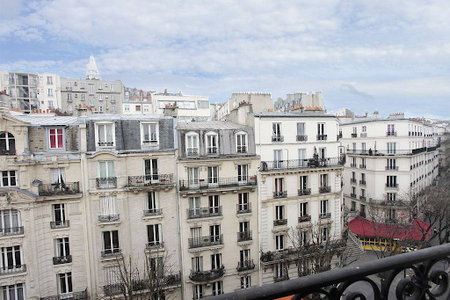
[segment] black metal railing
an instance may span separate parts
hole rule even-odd
[[[38,187],[38,192],[39,196],[48,196],[67,195],[80,193],[79,184],[79,182],[70,182],[66,183],[62,183],[44,184],[40,184]]]
[[[397,136],[397,132],[395,131],[387,131],[386,134],[386,136]]]
[[[307,222],[311,221],[311,216],[309,215],[306,215],[298,217],[298,222],[300,223]]]
[[[357,198],[356,194],[351,193],[350,196],[352,198],[356,199]]]
[[[181,282],[181,274],[171,274],[163,276],[163,274],[155,274],[152,280],[153,282],[147,279],[135,280],[137,279],[131,281],[131,288],[133,292],[138,292],[151,289],[162,288],[170,286],[179,285]],[[126,292],[126,288],[124,284],[120,283],[112,284],[103,286],[103,292],[105,296],[112,297]]]
[[[206,181],[208,180],[200,179],[195,182],[188,180],[179,180],[179,187],[180,191],[188,190],[193,189],[206,189],[225,188],[229,187],[250,186],[256,186],[257,181],[256,176],[244,177],[237,176],[235,177],[230,177],[218,178],[211,182]]]
[[[359,183],[361,185],[366,185],[366,181],[364,180],[360,180]]]
[[[247,153],[247,146],[237,146],[237,153]]]
[[[367,137],[367,132],[363,132],[365,133],[361,133],[360,136],[361,137]]]
[[[146,245],[146,250],[159,250],[164,249],[165,246],[163,241],[154,241],[150,242],[147,242]]]
[[[14,265],[4,266],[0,267],[0,276],[3,275],[13,274],[26,272],[27,270],[26,265],[24,264],[22,265]]]
[[[352,183],[356,183],[357,182],[356,178],[351,178],[350,181]]]
[[[187,209],[187,213],[188,219],[204,218],[222,216],[222,206],[217,206],[219,207],[213,207],[193,208]]]
[[[248,230],[247,231],[237,232],[237,242],[249,241],[252,240],[252,231]]]
[[[361,164],[358,166],[362,169],[366,169],[366,165],[365,164]]]
[[[386,186],[385,184],[386,188],[388,188],[397,189],[398,188],[398,184],[386,184]]]
[[[70,263],[72,262],[72,256],[70,255],[67,255],[63,256],[53,257],[53,264],[56,265]]]
[[[297,135],[296,138],[297,141],[306,141],[308,140],[308,136],[306,135]]]
[[[115,222],[120,220],[120,215],[118,214],[111,214],[107,215],[99,215],[98,218],[98,222],[103,223],[111,222]]]
[[[319,217],[321,218],[319,219],[327,219],[331,218],[331,213],[320,213]]]
[[[351,133],[351,137],[354,138],[358,137],[357,136],[357,133]]]
[[[112,249],[109,249],[101,251],[101,257],[105,258],[106,257],[111,257],[120,256],[122,253],[120,248],[116,248]]]
[[[284,140],[284,136],[280,135],[272,135],[272,142],[283,142]]]
[[[66,220],[62,221],[51,221],[50,224],[51,229],[67,228],[70,227],[70,222],[69,220]]]
[[[388,170],[397,170],[398,172],[399,167],[397,166],[386,166],[387,167],[384,169]]]
[[[287,219],[278,219],[273,221],[273,226],[278,226],[287,225]]]
[[[327,135],[326,134],[323,134],[315,136],[317,137],[317,140],[327,140]]]
[[[353,163],[352,164],[351,162],[350,167],[355,168],[357,167],[357,165]]]
[[[101,147],[110,147],[114,146],[114,142],[112,141],[101,141],[103,142],[98,142],[98,146]]]
[[[299,159],[289,160],[267,161],[262,161],[260,169],[262,171],[281,170],[290,169],[303,169],[314,168],[333,167],[342,166],[344,162],[343,158],[336,157],[331,158],[323,158]]]
[[[14,155],[16,154],[15,149],[8,150],[4,149],[0,150],[0,155]]]
[[[273,198],[286,198],[287,196],[287,191],[277,191],[273,192]]]
[[[207,153],[208,155],[217,154],[218,152],[218,147],[208,147],[207,149]]]
[[[294,279],[280,283],[275,283],[249,289],[238,290],[234,292],[204,299],[222,300],[227,299],[268,300],[294,295],[294,299],[304,299],[313,294],[318,298],[324,298],[334,300],[346,298],[357,299],[368,299],[364,294],[370,294],[376,300],[401,299],[420,299],[431,298],[448,299],[449,293],[449,277],[446,271],[437,267],[438,262],[444,264],[450,258],[450,243],[425,249],[397,255],[319,273]],[[413,273],[400,280],[395,276],[407,271]],[[375,277],[370,275],[379,275],[380,281]]]
[[[201,247],[210,246],[222,245],[223,243],[223,236],[221,233],[220,235],[202,236],[203,237],[190,238],[188,239],[189,247],[190,248],[197,248]]]
[[[360,196],[360,200],[362,201],[366,201],[366,199],[367,201],[366,196]]]
[[[22,226],[17,226],[19,227],[14,227],[0,228],[0,236],[5,236],[20,235],[24,233],[24,227]]]
[[[298,190],[298,194],[299,196],[306,195],[310,195],[311,193],[311,188],[303,188],[305,189],[300,189]]]
[[[331,186],[322,186],[320,187],[319,188],[319,192],[322,193],[330,193],[331,191]]]
[[[241,214],[250,213],[252,212],[251,205],[251,203],[247,203],[245,204],[237,204],[236,206],[237,214]]]
[[[88,294],[87,289],[86,290],[78,292],[73,292],[45,297],[38,298],[41,300],[88,300],[89,298]]]
[[[128,182],[127,186],[130,187],[165,187],[174,185],[173,174],[152,174],[152,175],[130,176],[128,176]]]
[[[151,209],[147,209],[143,210],[143,215],[146,216],[157,216],[162,215],[162,208],[155,208]]]
[[[222,277],[224,275],[225,271],[224,267],[223,266],[219,268],[206,271],[191,271],[189,278],[193,281],[199,282],[203,282],[215,280]]]
[[[236,269],[237,269],[238,273],[239,272],[245,271],[252,270],[256,267],[255,266],[253,259],[251,259],[249,260],[239,261]]]
[[[197,148],[187,148],[186,155],[189,156],[198,156],[199,154],[199,149]]]
[[[107,177],[105,178],[96,178],[96,184],[97,188],[101,189],[112,188],[116,188],[117,186],[117,177]]]

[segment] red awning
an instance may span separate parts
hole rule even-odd
[[[378,237],[393,238],[403,240],[421,240],[425,234],[425,240],[427,240],[432,229],[428,224],[419,219],[415,219],[412,223],[408,225],[392,223],[382,224],[384,223],[375,223],[366,219],[358,217],[350,221],[348,225],[350,230],[355,234],[359,236],[374,237]]]

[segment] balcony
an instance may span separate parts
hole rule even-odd
[[[222,216],[222,206],[218,206],[220,207],[207,207],[191,209],[187,209],[187,213],[188,219],[192,219],[203,218],[213,217]]]
[[[306,135],[297,135],[296,138],[297,141],[306,141],[308,140],[308,136]]]
[[[0,228],[0,237],[7,236],[19,235],[24,234],[24,227],[22,226],[17,226],[19,227],[14,227]]]
[[[273,192],[273,198],[286,198],[287,196],[287,191],[277,191]]]
[[[152,187],[153,188],[162,187],[160,188],[170,187],[174,185],[173,174],[154,174],[152,175],[130,176],[128,176],[128,182],[127,187],[132,188]]]
[[[367,200],[366,196],[360,196],[360,200],[365,202]]]
[[[398,294],[400,299],[413,298],[425,298],[424,294],[433,299],[448,299],[449,295],[448,283],[448,274],[436,266],[445,263],[450,256],[450,244],[446,244],[379,259],[372,261],[355,264],[345,267],[297,278],[281,284],[270,284],[245,290],[241,290],[204,299],[209,300],[241,299],[252,300],[260,299],[263,294],[265,299],[275,299],[294,295],[295,299],[309,299],[313,295],[322,298],[319,294],[328,299],[342,299],[349,295],[359,298],[367,298],[365,291],[369,293],[369,299],[396,299]],[[397,274],[403,274],[403,272],[413,272],[412,276],[407,277],[400,280],[395,280]],[[382,279],[378,276],[384,275]]]
[[[117,177],[109,177],[105,178],[96,178],[96,187],[99,189],[117,188]]]
[[[356,184],[357,181],[356,178],[351,178],[350,181],[352,184]]]
[[[361,164],[358,166],[362,169],[366,169],[366,165],[365,164]]]
[[[273,135],[272,138],[272,142],[284,142],[284,136],[278,135]]]
[[[84,291],[77,292],[73,292],[67,293],[51,296],[45,297],[41,297],[40,300],[88,300],[89,298],[87,291],[88,290],[84,290]]]
[[[398,171],[399,167],[397,166],[387,166],[386,165],[385,170],[394,170]]]
[[[164,249],[165,245],[164,246],[164,242],[160,241],[153,241],[151,242],[147,242],[146,245],[146,250],[152,251],[156,251]]]
[[[310,195],[311,193],[311,188],[306,188],[304,189],[299,189],[298,191],[298,195],[301,196],[306,195]]]
[[[242,214],[251,213],[252,211],[251,207],[251,203],[246,203],[244,204],[237,204],[236,206],[237,214]]]
[[[281,170],[302,169],[314,168],[335,167],[342,166],[344,163],[344,159],[336,157],[332,158],[322,158],[314,157],[316,158],[304,159],[285,160],[271,161],[262,161],[261,164],[260,171],[264,172],[265,171]]]
[[[208,147],[207,150],[207,155],[214,155],[218,154],[218,147]]]
[[[45,184],[40,184],[38,187],[38,192],[39,196],[51,196],[70,195],[80,193],[79,184],[79,182],[71,182],[67,183],[63,183]]]
[[[357,198],[356,194],[351,193],[350,196],[352,198],[356,199]]]
[[[236,270],[239,272],[247,271],[252,270],[255,268],[255,263],[254,265],[253,259],[249,259],[251,260],[239,261]]]
[[[397,132],[395,131],[387,131],[386,134],[386,136],[397,136]]]
[[[311,216],[309,215],[306,215],[298,217],[298,221],[299,223],[310,222],[311,220]]]
[[[63,221],[51,221],[50,224],[51,229],[55,229],[66,228],[70,227],[70,222],[69,220],[65,220]]]
[[[13,274],[22,273],[27,271],[26,265],[24,264],[22,265],[13,265],[0,267],[0,276],[4,275],[8,275]]]
[[[287,219],[278,219],[273,221],[273,226],[278,226],[287,225]]]
[[[187,148],[186,150],[186,154],[188,157],[197,156],[199,155],[199,149],[197,148]]]
[[[114,141],[100,141],[97,143],[98,147],[113,147],[114,145]]]
[[[361,137],[367,137],[367,132],[363,132],[365,133],[361,133],[360,136]]]
[[[353,138],[357,138],[358,134],[357,136],[357,133],[351,133],[351,137]]]
[[[319,192],[322,193],[330,193],[331,191],[331,187],[329,186],[321,186],[323,187],[319,187]]]
[[[72,256],[70,255],[65,255],[67,256],[63,256],[53,257],[53,264],[56,265],[71,263],[72,261]]]
[[[249,231],[237,232],[237,242],[251,241],[252,239],[252,231],[248,230]]]
[[[316,136],[317,140],[323,140],[323,141],[327,140],[327,135],[323,134],[320,135],[320,134]]]
[[[322,219],[327,219],[331,218],[331,213],[320,213],[319,218]]]
[[[120,220],[120,215],[118,214],[110,214],[108,215],[99,215],[98,218],[98,222],[101,223],[116,222]]]
[[[277,282],[289,280],[289,276],[286,274],[284,275],[278,276],[274,276],[273,279],[275,283]]]
[[[162,215],[162,209],[160,208],[152,208],[154,209],[149,209],[143,210],[143,215],[146,217],[158,216]]]
[[[207,271],[191,271],[190,275],[189,276],[190,280],[197,282],[205,282],[215,280],[224,276],[225,271],[223,266],[219,268]]]
[[[385,187],[386,185],[386,189],[398,189],[398,184],[386,184]]]
[[[194,238],[190,238],[188,239],[189,247],[190,249],[195,248],[213,246],[222,245],[223,243],[223,235],[221,234],[222,235],[209,236],[205,236]]]
[[[5,150],[7,149],[1,149],[0,151],[0,155],[16,155],[15,149]]]
[[[350,167],[355,168],[357,167],[356,163],[352,163],[351,162]]]
[[[236,176],[237,177],[232,177],[218,178],[212,183],[207,182],[203,179],[197,180],[199,181],[181,180],[179,182],[179,187],[180,191],[191,190],[207,189],[228,188],[250,186],[256,186],[257,181],[256,176],[248,177],[249,178]]]
[[[237,153],[247,153],[247,146],[237,146]]]
[[[114,257],[121,256],[122,254],[121,249],[119,248],[115,248],[113,249],[109,249],[101,251],[101,257],[103,258]]]
[[[364,180],[360,180],[359,183],[361,185],[366,185],[366,181]]]

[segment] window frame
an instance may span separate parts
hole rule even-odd
[[[185,146],[186,156],[198,156],[199,154],[199,145],[200,143],[199,138],[199,134],[196,132],[191,132],[193,131],[186,133],[185,138]],[[191,138],[193,142],[195,139],[196,144],[195,142],[196,145],[192,145],[195,143],[192,143],[191,147],[189,147],[189,139]]]
[[[96,122],[95,125],[95,140],[96,148],[100,149],[107,148],[114,148],[116,144],[115,137],[115,122]],[[104,141],[100,141],[99,131],[101,126],[103,126],[104,136]],[[112,141],[108,141],[108,132],[107,128],[111,126],[111,135]],[[99,144],[102,143],[102,145]]]
[[[243,131],[240,131],[235,134],[236,149],[236,153],[248,153],[248,133]]]
[[[141,145],[144,146],[155,146],[159,145],[159,123],[157,122],[142,122],[140,123],[140,127]],[[145,129],[147,127],[148,132],[148,136],[149,140],[145,139]],[[152,127],[154,124],[154,131],[153,133]]]
[[[58,151],[65,150],[66,139],[65,135],[65,128],[63,127],[51,127],[47,128],[47,149],[51,151]],[[56,137],[55,138],[56,147],[52,147],[52,136]],[[53,129],[54,130],[56,131],[52,134]],[[61,141],[61,147],[59,146]],[[61,130],[61,133],[58,132]]]

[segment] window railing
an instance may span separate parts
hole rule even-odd
[[[73,292],[67,293],[51,296],[45,297],[41,297],[40,300],[67,300],[65,299],[72,300],[88,300],[89,298],[87,291],[87,288],[86,290],[78,292]]]
[[[207,154],[217,154],[218,152],[218,147],[207,147]]]
[[[0,237],[3,236],[5,236],[20,235],[24,233],[24,228],[23,226],[20,226],[16,227],[12,227],[0,228]]]
[[[237,146],[237,153],[247,153],[247,146]]]
[[[198,156],[199,154],[198,148],[187,148],[186,151],[187,149],[186,154],[188,156]]]
[[[298,195],[301,196],[306,195],[310,195],[311,193],[311,188],[305,188],[303,189],[299,189],[298,191]]]
[[[360,137],[367,137],[367,133],[365,132],[364,132],[360,134]]]
[[[387,131],[386,134],[386,136],[397,136],[397,132],[395,131]]]
[[[311,216],[309,215],[306,215],[298,217],[298,222],[300,223],[307,222],[311,221]]]
[[[356,183],[357,182],[356,178],[351,178],[350,181],[352,183]]]
[[[113,147],[114,145],[114,141],[99,141],[98,144],[99,147]]]
[[[79,182],[70,182],[66,183],[62,182],[64,183],[41,184],[38,187],[38,192],[39,196],[48,196],[67,195],[80,193],[79,184]]]
[[[249,259],[251,260],[247,260],[239,261],[237,266],[236,269],[239,272],[250,270],[253,270],[255,267],[255,263],[254,265],[253,259]]]
[[[51,229],[67,228],[70,227],[70,222],[69,220],[66,220],[62,221],[51,221],[50,224]]]
[[[24,264],[22,265],[14,265],[4,266],[0,267],[0,275],[7,275],[11,274],[22,273],[27,271],[26,265]]]
[[[217,206],[219,207],[211,207],[193,208],[187,209],[187,213],[188,219],[204,218],[222,216],[222,206]]]
[[[146,247],[147,250],[159,250],[164,248],[165,246],[163,241],[154,241],[150,242],[147,242]]]
[[[217,178],[214,183],[210,183],[206,180],[200,178],[196,184],[191,181],[187,180],[179,180],[179,187],[180,191],[188,190],[193,189],[207,189],[224,188],[228,187],[251,186],[255,186],[257,181],[256,176],[246,177],[241,177],[238,176],[234,177],[225,177]]]
[[[351,192],[350,197],[356,199],[357,198],[356,194],[352,193]]]
[[[284,136],[280,135],[272,135],[272,142],[284,142]]]
[[[366,201],[366,199],[367,201],[366,196],[360,196],[360,200],[362,201]]]
[[[287,196],[287,191],[277,191],[273,192],[273,198],[286,198]]]
[[[366,185],[366,180],[361,180],[359,181],[360,185]]]
[[[251,300],[261,299],[261,295],[264,295],[264,299],[275,299],[294,295],[296,299],[309,299],[311,294],[319,298],[325,298],[335,300],[341,299],[350,294],[356,298],[367,298],[367,295],[376,300],[383,300],[397,298],[410,298],[406,295],[414,295],[418,298],[425,295],[431,298],[447,299],[450,292],[448,288],[449,283],[447,271],[436,267],[440,264],[445,264],[450,256],[450,244],[442,245],[379,259],[375,261],[365,262],[343,268],[339,268],[290,280],[281,284],[274,283],[248,289],[238,290],[233,292],[204,299],[206,300],[242,299]],[[408,271],[413,273],[400,280],[396,276]]]
[[[366,169],[366,165],[365,164],[361,164],[358,166],[362,169]]]
[[[56,265],[70,263],[72,262],[72,256],[70,255],[65,255],[67,256],[63,256],[53,257],[53,264]]]
[[[318,158],[304,159],[285,160],[267,161],[261,161],[260,171],[284,170],[285,169],[301,169],[314,168],[333,167],[342,166],[345,161],[343,157],[339,158],[338,157],[330,158],[320,158],[316,157]]]
[[[331,191],[331,187],[329,186],[323,186],[319,187],[319,192],[322,193],[330,193]]]
[[[15,149],[5,150],[7,149],[0,149],[0,155],[16,155]]]
[[[151,174],[151,175],[129,176],[128,177],[128,187],[157,187],[159,186],[164,187],[174,185],[173,174]]]
[[[398,188],[398,184],[392,184],[386,183],[386,188],[390,188],[397,189]]]
[[[357,133],[351,133],[351,137],[353,138],[357,138],[358,134],[357,136]]]
[[[188,239],[189,247],[190,248],[196,248],[208,246],[222,245],[223,243],[223,236],[221,233],[220,235],[202,236],[203,237],[190,238]]]
[[[115,222],[120,220],[120,215],[118,214],[110,214],[108,215],[100,215],[98,216],[98,220],[100,223]]]
[[[384,169],[388,170],[397,170],[398,172],[399,167],[397,166],[386,166],[387,167]]]
[[[247,231],[237,232],[237,242],[249,241],[252,240],[252,231],[248,230]]]
[[[319,219],[327,219],[331,218],[331,213],[323,212],[324,213],[320,213],[319,217],[321,218]]]
[[[105,178],[96,178],[96,184],[97,188],[101,189],[112,188],[116,188],[117,186],[117,177],[107,177]]]
[[[189,277],[192,281],[201,282],[210,281],[215,280],[222,277],[224,275],[225,271],[223,265],[219,268],[206,271],[191,271]]]
[[[277,219],[273,221],[273,226],[278,226],[287,225],[287,219]]]
[[[306,141],[308,140],[308,136],[306,135],[297,135],[296,138],[297,141]]]
[[[251,203],[247,203],[245,204],[237,204],[236,206],[237,214],[241,214],[250,213],[252,212],[251,205]]]
[[[327,140],[327,135],[325,134],[318,134],[317,136],[317,140]]]
[[[150,209],[147,209],[143,210],[143,215],[146,216],[157,216],[162,215],[162,208],[154,208]]]
[[[120,248],[112,248],[114,249],[109,249],[101,251],[101,257],[104,258],[109,257],[120,256],[122,253]]]

